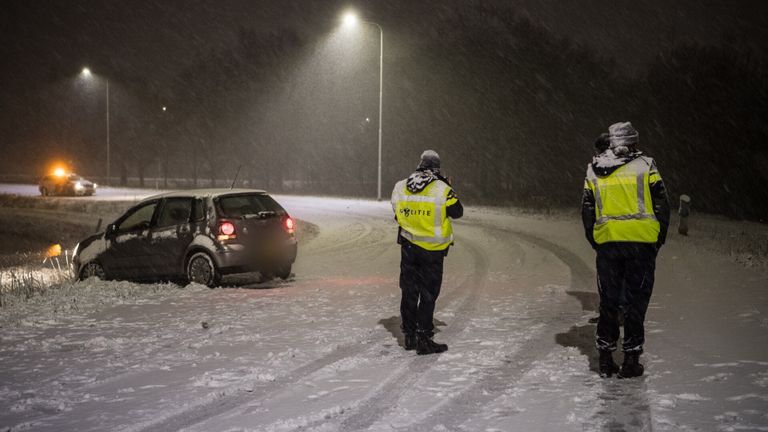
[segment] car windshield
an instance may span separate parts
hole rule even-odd
[[[71,174],[68,176],[68,180],[71,181],[77,181],[84,180],[79,175],[75,174]]]
[[[236,218],[242,217],[248,215],[282,215],[286,213],[284,209],[271,197],[265,194],[242,194],[238,195],[221,196],[217,201],[220,213],[223,217]]]

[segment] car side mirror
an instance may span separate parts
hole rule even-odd
[[[117,227],[116,224],[112,223],[106,226],[105,237],[110,237],[114,235],[117,231]]]

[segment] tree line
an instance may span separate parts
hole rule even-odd
[[[542,207],[577,206],[594,139],[613,122],[630,120],[640,132],[640,149],[656,158],[673,200],[683,193],[692,196],[696,209],[735,217],[766,221],[768,210],[768,86],[765,60],[736,37],[725,35],[718,46],[678,45],[661,52],[646,70],[627,75],[613,60],[598,56],[593,50],[558,36],[508,8],[474,5],[438,16],[428,35],[389,55],[385,45],[383,95],[383,189],[386,198],[393,184],[415,168],[420,152],[430,147],[442,155],[444,168],[463,200],[471,204],[507,204]],[[164,89],[135,85],[133,93],[142,95],[139,104],[155,107],[116,126],[115,145],[121,177],[159,175],[169,187],[177,177],[190,178],[191,185],[229,185],[239,169],[237,184],[280,192],[375,197],[378,135],[378,32],[369,29],[353,48],[342,36],[324,37],[318,32],[283,29],[266,33],[242,28],[234,45],[201,54]]]

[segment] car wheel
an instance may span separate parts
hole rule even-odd
[[[43,187],[40,189],[41,195],[41,196],[45,197],[48,196],[48,192],[47,188]]]
[[[186,270],[187,278],[190,283],[198,283],[212,288],[218,286],[221,277],[211,257],[206,252],[197,252],[190,257],[187,263]]]
[[[291,273],[292,266],[290,264],[286,264],[286,265],[279,267],[275,270],[275,275],[280,278],[284,280],[288,279],[290,277]]]
[[[79,280],[85,280],[91,277],[97,277],[102,280],[106,280],[106,274],[102,265],[97,262],[93,261],[86,264],[80,271]]]

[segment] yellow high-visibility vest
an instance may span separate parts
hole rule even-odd
[[[446,214],[446,207],[453,204],[458,200],[454,197],[447,198],[452,188],[441,180],[435,180],[418,193],[413,193],[409,191],[406,184],[407,180],[402,180],[395,185],[391,199],[392,206],[398,223],[402,229],[400,234],[407,240],[427,250],[439,251],[447,249],[454,241],[451,221]]]
[[[660,225],[654,214],[650,185],[661,179],[652,158],[640,156],[619,168],[607,176],[601,177],[596,175],[590,163],[588,168],[585,187],[591,190],[595,198],[596,222],[593,229],[594,240],[598,244],[613,242],[628,242],[657,243],[660,230]]]

